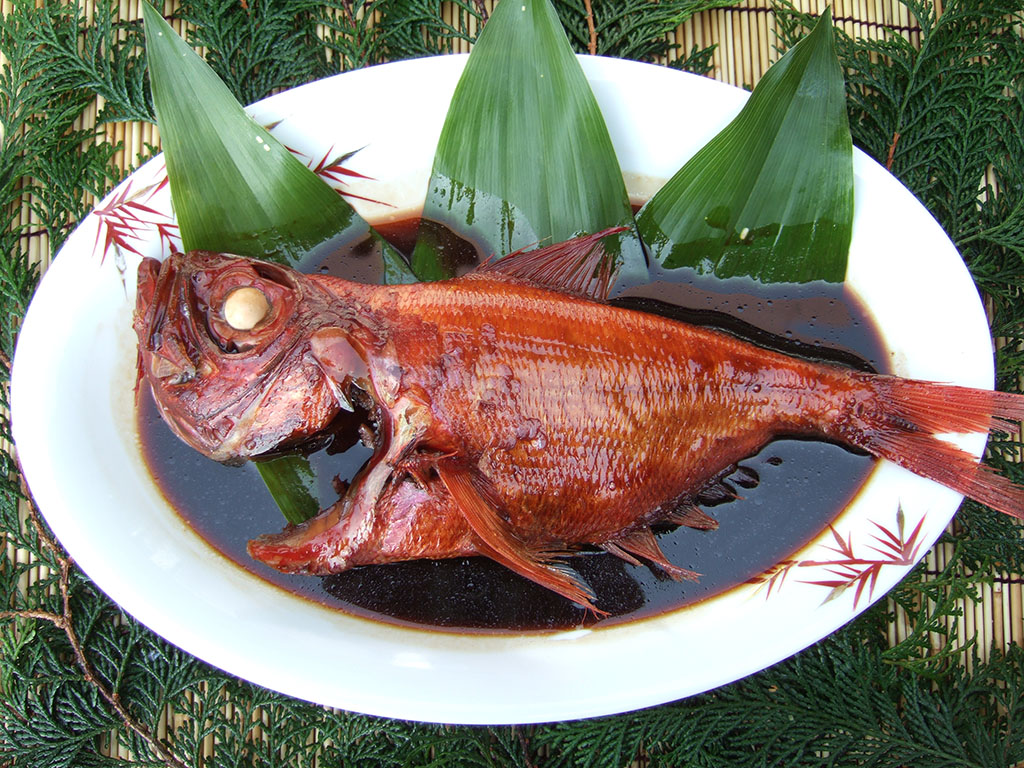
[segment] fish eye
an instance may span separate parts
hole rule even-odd
[[[232,329],[240,331],[250,331],[268,316],[272,310],[272,306],[266,294],[258,288],[251,286],[243,286],[233,290],[226,296],[221,311],[224,320]]]
[[[207,334],[222,352],[231,355],[245,353],[264,347],[276,338],[295,309],[296,296],[294,283],[287,271],[275,265],[240,261],[225,268],[196,274],[192,281],[195,317],[204,317]]]

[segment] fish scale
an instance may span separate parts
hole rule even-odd
[[[777,431],[799,428],[779,421],[778,409],[744,385],[729,391],[731,382],[742,381],[736,369],[763,370],[766,352],[741,344],[724,345],[729,377],[712,375],[722,364],[710,350],[723,347],[721,336],[651,315],[588,302],[497,277],[465,279],[454,292],[445,284],[384,288],[368,301],[373,311],[432,328],[433,344],[421,333],[403,334],[401,320],[395,320],[392,339],[403,370],[403,386],[422,389],[428,394],[436,421],[446,433],[459,436],[461,453],[473,464],[486,466],[488,483],[498,497],[503,513],[523,540],[604,542],[633,527],[652,512],[698,492],[725,467],[755,451]],[[485,309],[498,308],[515,323],[505,323],[492,341],[463,352],[465,389],[444,387],[434,392],[436,361],[446,335],[481,338],[481,324],[495,322]],[[475,404],[471,389],[499,368],[512,369],[521,391],[484,411]],[[516,427],[531,418],[549,423],[545,453],[537,457],[519,440],[510,450],[492,436],[515,432]],[[693,376],[720,382],[717,386],[695,386]],[[699,368],[675,364],[676,359],[703,360]],[[697,392],[695,400],[679,400],[679,392]],[[567,319],[573,318],[571,333],[564,332]]]

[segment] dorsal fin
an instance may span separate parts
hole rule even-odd
[[[629,229],[621,226],[607,229],[592,235],[584,235],[534,250],[517,250],[500,259],[488,259],[477,268],[476,273],[499,273],[518,278],[545,288],[602,302],[607,300],[617,269],[614,257],[609,256],[601,241],[608,236]]]

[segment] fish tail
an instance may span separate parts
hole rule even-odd
[[[866,376],[860,377],[868,386],[868,397],[856,397],[843,429],[846,440],[874,454],[1008,515],[1024,520],[1024,488],[979,462],[974,456],[937,435],[988,432],[993,429],[1014,429],[1014,423],[1024,420],[1024,395],[882,376]]]

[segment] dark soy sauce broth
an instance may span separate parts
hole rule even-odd
[[[406,626],[469,632],[531,632],[591,625],[605,626],[655,616],[716,595],[753,578],[798,550],[839,514],[869,475],[875,461],[865,454],[824,442],[780,438],[740,464],[724,481],[740,498],[725,499],[712,488],[701,507],[720,522],[715,532],[676,528],[657,532],[659,543],[670,562],[702,574],[698,582],[674,582],[653,568],[631,565],[608,553],[583,551],[568,562],[597,593],[596,606],[610,615],[600,620],[559,596],[482,557],[365,566],[327,577],[282,574],[248,557],[246,541],[283,528],[286,523],[252,464],[230,468],[208,459],[179,441],[161,420],[148,390],[140,393],[138,417],[144,452],[153,476],[172,506],[214,549],[260,577],[298,595],[351,614]],[[877,331],[856,299],[840,286],[818,283],[805,286],[765,286],[743,278],[725,281],[703,278],[685,270],[661,274],[653,267],[649,284],[617,286],[614,303],[712,327],[786,353],[873,370],[884,370],[884,349]],[[365,414],[343,414],[330,444],[309,456],[318,478],[321,509],[337,501],[332,478],[351,479],[372,453],[355,438]],[[335,247],[320,260],[321,271],[363,281],[380,280],[379,251],[362,243],[347,248]],[[419,219],[377,228],[400,252],[409,253],[415,241]],[[447,259],[465,268],[483,255],[473,245],[449,234]]]

